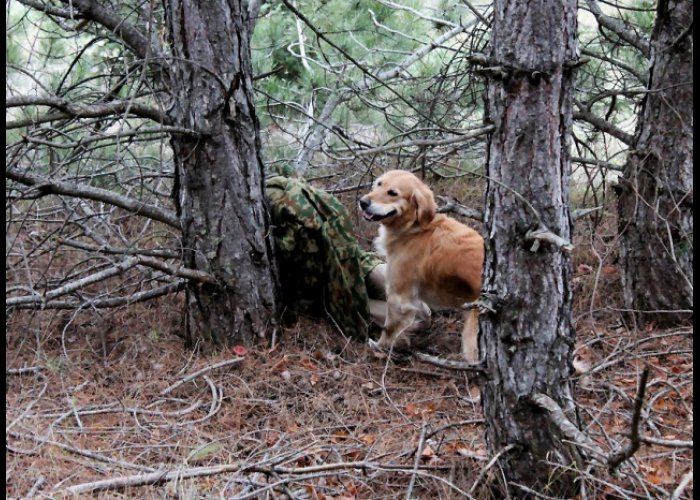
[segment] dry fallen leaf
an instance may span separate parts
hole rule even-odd
[[[421,457],[424,459],[427,459],[432,457],[436,455],[435,454],[434,450],[429,446],[431,445],[426,445],[423,449],[421,453]]]
[[[305,358],[301,360],[299,364],[305,368],[309,370],[318,370],[318,367],[315,362],[314,362],[309,358]]]
[[[191,464],[195,464],[200,463],[209,459],[216,455],[224,447],[218,442],[212,442],[199,447],[191,452],[186,459],[186,463]]]
[[[577,267],[577,273],[580,274],[587,274],[592,273],[593,269],[590,265],[584,264],[579,264]]]
[[[359,435],[359,440],[369,446],[373,445],[376,441],[376,435],[364,433]]]
[[[415,403],[410,402],[405,405],[405,406],[404,410],[407,415],[416,415],[419,413],[419,409]]]
[[[268,434],[268,435],[266,439],[266,444],[269,448],[273,446],[279,441],[280,437],[279,433],[272,431]]]
[[[231,348],[231,351],[235,354],[239,356],[243,356],[247,355],[248,351],[247,348],[241,345],[236,345]]]

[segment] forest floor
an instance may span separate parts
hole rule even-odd
[[[248,349],[236,346],[209,356],[193,352],[179,337],[182,297],[168,297],[118,310],[92,313],[16,311],[6,318],[6,496],[55,498],[68,494],[106,498],[296,498],[300,499],[497,498],[502,471],[487,451],[479,388],[467,372],[442,369],[410,357],[393,361],[378,356],[364,344],[346,339],[324,319],[287,317],[274,339],[262,339]],[[693,498],[693,381],[692,326],[661,330],[651,326],[639,330],[625,323],[619,309],[619,275],[610,254],[605,254],[606,237],[603,230],[588,242],[581,230],[574,255],[577,364],[586,372],[574,377],[574,393],[582,428],[606,454],[627,447],[641,370],[650,368],[639,428],[644,443],[613,475],[600,463],[582,471],[582,498]],[[450,359],[459,350],[460,319],[442,314],[421,337],[421,349]]]
[[[7,369],[33,368],[24,372],[6,374],[6,495],[17,499],[30,493],[51,498],[70,491],[94,491],[99,498],[355,498],[493,498],[487,486],[500,479],[498,465],[488,461],[478,388],[464,372],[446,370],[411,359],[388,363],[359,342],[349,341],[324,322],[301,318],[285,326],[272,346],[268,340],[244,351],[238,348],[209,356],[193,354],[173,332],[179,314],[172,300],[161,300],[141,307],[140,313],[80,319],[63,329],[67,315],[58,315],[43,325],[31,325],[13,317],[6,338]],[[692,329],[631,331],[613,320],[605,324],[579,324],[580,355],[589,363],[589,372],[576,378],[575,395],[584,429],[603,450],[616,450],[627,445],[639,375],[644,365],[651,368],[642,415],[641,434],[661,444],[646,444],[613,476],[599,466],[586,473],[586,498],[668,498],[692,472],[692,418],[693,384]],[[446,357],[458,349],[459,323],[448,317],[436,319],[426,339],[432,351]],[[679,498],[692,498],[692,481]],[[187,376],[209,367],[207,371],[188,381]],[[187,380],[170,391],[165,390],[182,380]],[[216,363],[232,362],[216,369]]]

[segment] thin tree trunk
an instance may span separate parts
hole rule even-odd
[[[693,151],[693,70],[692,32],[693,0],[659,0],[657,8],[657,16],[652,38],[652,64],[650,72],[649,91],[642,106],[635,136],[635,147],[629,154],[620,183],[619,211],[620,255],[626,308],[638,312],[634,316],[642,323],[653,321],[661,325],[674,325],[692,318],[693,298],[693,182],[692,173]]]
[[[575,468],[580,459],[579,450],[564,442],[558,428],[534,403],[532,397],[538,393],[547,394],[562,407],[570,419],[575,420],[569,377],[575,334],[571,325],[572,277],[571,257],[558,245],[542,242],[536,250],[527,235],[531,230],[547,228],[565,241],[571,239],[568,188],[570,170],[569,141],[572,124],[573,72],[570,68],[575,59],[576,0],[544,0],[537,2],[519,2],[496,0],[488,66],[486,117],[496,127],[489,140],[487,164],[488,182],[485,213],[486,253],[483,292],[495,304],[496,313],[481,315],[480,349],[485,356],[487,381],[482,390],[487,442],[493,455],[507,449],[500,461],[511,495],[516,498],[528,496],[516,484],[558,497],[574,496],[578,490]]]
[[[274,319],[277,306],[277,287],[268,217],[264,202],[263,165],[259,154],[260,146],[253,94],[250,43],[253,23],[243,1],[204,0],[200,1],[168,0],[166,4],[173,57],[169,81],[173,102],[168,114],[177,125],[200,131],[203,135],[199,139],[174,134],[172,141],[176,171],[175,195],[183,230],[184,263],[190,268],[209,272],[219,283],[215,285],[192,283],[187,288],[186,331],[189,341],[213,345],[250,342],[254,336],[264,334]]]

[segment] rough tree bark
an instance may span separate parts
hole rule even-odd
[[[692,317],[693,299],[693,180],[692,175],[693,141],[693,39],[692,32],[693,0],[659,0],[657,8],[657,15],[652,37],[652,61],[647,94],[639,116],[633,149],[628,156],[619,185],[619,214],[620,254],[625,305],[641,323],[653,321],[660,325],[675,325]]]
[[[184,262],[187,267],[208,272],[218,280],[218,285],[191,283],[187,287],[186,333],[189,340],[211,345],[250,342],[254,336],[263,334],[273,321],[277,306],[277,285],[267,211],[264,205],[263,165],[259,154],[260,146],[254,103],[250,42],[254,20],[244,1],[205,0],[194,2],[183,0],[168,0],[165,5],[173,58],[170,64],[169,83],[173,101],[168,113],[174,124],[202,132],[199,139],[174,134],[172,141],[176,170],[175,194],[183,231]]]
[[[486,101],[487,120],[496,125],[488,143],[486,209],[485,213],[486,255],[483,290],[485,298],[492,302],[497,312],[481,315],[480,349],[485,358],[487,380],[482,389],[487,442],[492,453],[508,450],[500,459],[510,493],[517,499],[527,495],[517,484],[557,497],[574,496],[578,490],[575,469],[581,458],[576,448],[564,443],[559,430],[532,400],[537,393],[549,395],[575,421],[569,376],[575,335],[571,323],[571,259],[565,248],[570,237],[570,221],[568,188],[570,168],[569,145],[572,124],[573,74],[576,58],[576,0],[544,0],[537,2],[519,2],[496,0],[489,55],[481,64],[488,77]],[[540,234],[547,234],[546,228],[559,237],[540,242],[531,238],[538,229]]]

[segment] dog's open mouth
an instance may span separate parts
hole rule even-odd
[[[397,210],[395,208],[385,214],[376,214],[365,211],[362,211],[362,215],[366,220],[375,222],[380,221],[386,218],[397,214]]]

